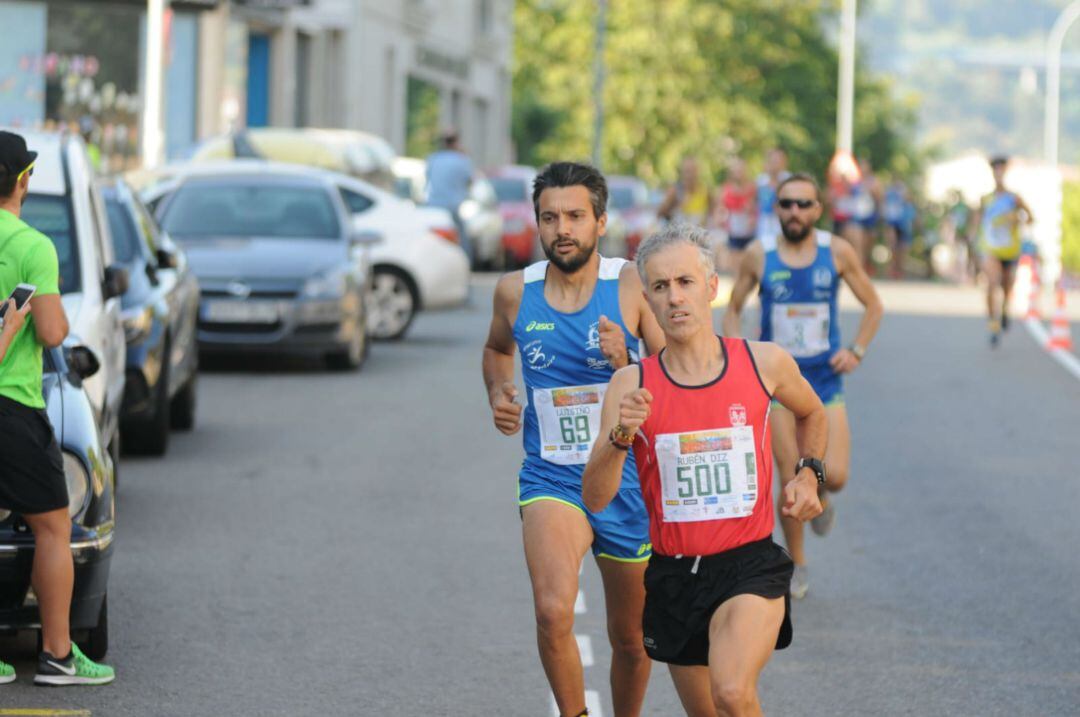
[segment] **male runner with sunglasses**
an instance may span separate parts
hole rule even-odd
[[[835,520],[835,507],[826,495],[841,490],[847,481],[850,459],[850,435],[842,387],[842,375],[853,371],[861,362],[877,330],[884,308],[853,246],[843,239],[814,228],[822,213],[819,186],[810,175],[799,173],[786,178],[777,187],[777,210],[782,230],[779,236],[751,244],[741,262],[723,322],[725,336],[738,336],[741,332],[740,314],[751,291],[760,284],[761,316],[761,341],[774,341],[791,354],[825,406],[829,424],[829,442],[825,457],[828,481],[820,492],[824,511],[810,523],[817,536],[827,535]],[[793,475],[798,457],[793,414],[775,403],[771,415],[773,453],[782,476]],[[790,593],[798,600],[805,596],[809,586],[801,522],[780,515],[788,549],[795,564]],[[865,308],[854,343],[842,348],[836,307],[841,277]]]

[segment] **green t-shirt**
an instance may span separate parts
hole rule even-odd
[[[35,296],[59,294],[59,273],[57,253],[52,241],[8,211],[0,209],[0,301],[4,301],[18,284],[24,283],[36,286]],[[38,342],[32,317],[28,317],[25,324],[15,337],[0,365],[0,394],[32,408],[45,408],[45,403],[42,394],[42,345]]]

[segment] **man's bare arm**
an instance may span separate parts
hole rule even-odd
[[[520,303],[523,290],[523,276],[519,271],[501,277],[496,286],[493,304],[493,314],[488,338],[483,350],[482,373],[496,427],[507,436],[516,433],[520,426],[521,406],[514,401],[518,391],[514,385],[514,352],[513,325]]]
[[[801,374],[795,361],[787,352],[774,344],[766,342],[753,342],[751,349],[766,388],[779,403],[794,414],[796,421],[796,438],[800,456],[823,460],[827,444],[828,422],[824,407],[813,389]],[[780,475],[785,497],[783,514],[804,521],[814,517],[820,513],[822,509],[817,492],[817,477],[810,468],[805,468],[796,475]]]
[[[615,425],[620,423],[631,433],[635,433],[648,414],[648,404],[651,399],[646,390],[637,388],[640,378],[640,366],[632,365],[619,370],[613,375],[606,391],[602,408],[600,430],[582,477],[582,498],[587,509],[595,513],[603,510],[617,494],[621,482],[623,468],[629,452],[618,449],[609,443],[609,436]]]
[[[741,313],[749,296],[759,283],[764,261],[764,251],[760,242],[756,241],[751,243],[741,258],[729,301],[722,320],[722,330],[724,335],[728,337],[737,337],[741,335]]]
[[[36,295],[30,299],[31,315],[34,320],[34,328],[38,340],[45,348],[51,348],[61,345],[69,332],[69,325],[60,296],[56,294]]]
[[[842,238],[834,237],[832,243],[833,256],[840,274],[853,293],[864,307],[864,312],[853,343],[866,350],[876,334],[883,316],[883,304],[852,245]],[[835,371],[842,373],[848,373],[858,366],[860,359],[845,347],[831,357],[830,363]]]
[[[622,306],[629,307],[624,314],[628,326],[645,344],[645,355],[652,355],[660,351],[666,344],[666,339],[645,298],[642,284],[635,263],[631,262],[623,267],[620,273],[620,298]]]

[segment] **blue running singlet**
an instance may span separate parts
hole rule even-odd
[[[630,343],[632,358],[636,358],[634,337],[623,322],[619,300],[619,275],[627,260],[601,257],[598,280],[589,302],[577,312],[563,313],[551,307],[543,294],[549,262],[538,262],[524,269],[524,292],[512,332],[520,354],[527,398],[524,414],[523,442],[526,454],[519,477],[519,505],[524,506],[539,500],[553,500],[574,506],[587,516],[595,534],[593,554],[620,560],[646,560],[651,553],[648,535],[648,523],[632,453],[625,463],[619,493],[609,506],[599,513],[591,513],[585,508],[581,496],[581,476],[599,432],[602,401],[614,369],[600,350],[599,323],[601,314],[620,326]]]
[[[835,266],[831,249],[832,236],[828,231],[816,230],[815,238],[817,250],[814,260],[808,267],[791,268],[781,260],[776,242],[767,242],[760,290],[761,312],[761,340],[775,342],[794,357],[801,371],[826,405],[842,401],[842,380],[829,366],[829,360],[840,348],[840,335],[837,320],[837,300],[840,277]]]

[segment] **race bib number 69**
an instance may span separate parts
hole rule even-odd
[[[539,422],[541,457],[546,461],[561,465],[584,465],[588,461],[593,444],[600,429],[601,408],[607,384],[564,387],[549,389],[534,389],[533,396]]]

